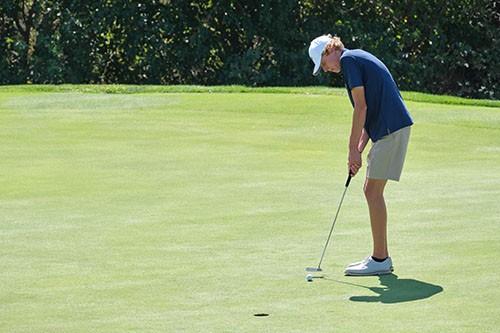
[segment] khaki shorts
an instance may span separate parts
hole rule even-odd
[[[405,158],[411,130],[410,126],[401,129],[384,137],[372,144],[372,146],[367,156],[367,178],[376,179],[389,179],[399,181],[402,171]]]

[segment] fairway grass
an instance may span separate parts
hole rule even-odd
[[[385,191],[389,215],[389,243],[395,274],[382,277],[345,277],[342,272],[349,263],[363,259],[372,250],[368,214],[362,190],[363,176],[354,177],[348,189],[322,265],[324,272],[307,283],[305,267],[317,265],[345,183],[348,139],[353,111],[347,97],[339,94],[221,93],[146,93],[120,94],[4,89],[0,93],[0,332],[87,331],[328,332],[496,332],[500,324],[500,218],[498,200],[500,193],[500,108],[414,102],[406,103],[415,122],[401,182],[389,182]]]

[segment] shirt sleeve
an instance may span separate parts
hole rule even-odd
[[[363,86],[362,74],[360,64],[353,58],[349,56],[345,57],[342,57],[340,62],[341,64],[341,71],[349,90],[353,89],[354,87]]]

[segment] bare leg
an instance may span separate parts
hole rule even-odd
[[[365,196],[369,207],[371,225],[373,241],[373,251],[372,256],[379,258],[384,258],[389,257],[387,241],[387,211],[383,194],[387,180],[383,180],[366,178],[364,189]]]

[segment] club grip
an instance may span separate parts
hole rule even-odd
[[[351,173],[353,172],[349,170],[349,174],[345,185],[346,189],[348,187],[352,178],[353,173]]]

